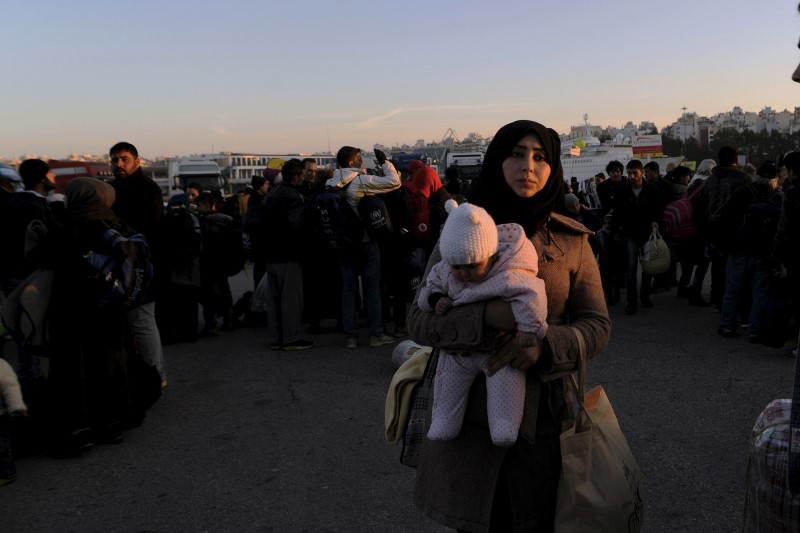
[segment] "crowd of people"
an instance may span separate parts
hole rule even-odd
[[[88,177],[70,180],[64,196],[53,195],[54,178],[45,161],[27,160],[19,167],[19,177],[2,174],[2,220],[10,252],[0,269],[5,308],[35,272],[53,272],[48,309],[48,343],[43,347],[17,337],[17,379],[6,365],[0,366],[5,408],[0,408],[0,483],[15,479],[8,436],[15,418],[53,456],[77,456],[97,444],[123,442],[123,432],[138,426],[169,380],[161,346],[213,337],[246,325],[266,328],[265,349],[291,351],[314,348],[314,334],[337,330],[347,350],[362,345],[361,326],[370,347],[386,346],[408,336],[418,343],[440,348],[438,392],[443,398],[421,455],[415,501],[432,517],[467,532],[479,524],[514,526],[552,521],[558,477],[558,441],[570,386],[562,379],[574,366],[582,345],[588,358],[603,351],[611,332],[607,306],[624,303],[628,316],[653,306],[651,294],[674,290],[692,306],[716,306],[720,313],[719,335],[732,338],[745,325],[751,342],[764,342],[765,303],[777,284],[793,306],[797,301],[797,224],[800,153],[787,153],[778,165],[769,162],[739,170],[737,150],[722,147],[716,161],[702,161],[695,172],[679,165],[662,176],[656,162],[611,162],[590,193],[562,175],[558,136],[537,122],[519,121],[503,126],[489,146],[481,176],[472,183],[462,182],[456,168],[447,169],[443,182],[434,168],[418,160],[401,170],[378,149],[375,168],[366,171],[362,150],[347,145],[338,150],[336,170],[319,168],[313,159],[292,159],[253,178],[249,189],[229,198],[193,183],[164,203],[159,188],[142,173],[136,147],[123,141],[109,150],[115,178],[109,183]],[[664,274],[650,276],[639,265],[642,247],[657,231],[671,248],[672,265]],[[664,212],[681,198],[691,203],[694,230],[689,237],[672,233]],[[332,235],[335,201],[359,221],[347,239]],[[249,263],[253,289],[235,303],[228,281]],[[132,285],[111,265],[130,260]],[[707,301],[701,291],[710,267],[711,291]],[[53,348],[46,377],[38,363]],[[121,285],[125,297],[112,299],[108,279],[116,290]],[[471,366],[461,362],[465,351],[475,356]],[[109,257],[100,265],[86,258]]]
[[[6,409],[0,411],[0,480],[14,480],[14,468],[8,452],[9,416],[14,415],[16,426],[24,427],[21,443],[60,457],[79,455],[96,444],[123,442],[123,432],[139,425],[168,382],[162,346],[222,335],[240,325],[266,326],[269,349],[289,351],[313,347],[306,337],[335,327],[349,349],[360,345],[361,316],[367,318],[369,347],[384,346],[408,335],[405,323],[407,305],[438,234],[437,208],[425,211],[426,220],[413,232],[407,193],[443,204],[449,196],[434,168],[418,161],[402,174],[383,155],[376,170],[365,172],[361,150],[348,146],[339,151],[339,170],[317,169],[316,161],[292,159],[253,178],[250,189],[227,198],[194,182],[164,202],[161,189],[143,173],[137,147],[125,141],[114,145],[109,153],[114,179],[74,178],[67,183],[65,194],[54,194],[56,176],[42,159],[25,160],[17,171],[0,174],[0,220],[6,236],[6,254],[0,265],[4,318],[14,316],[3,336],[3,354],[16,348],[16,369],[3,368],[2,385]],[[396,229],[379,238],[370,235],[362,225],[349,248],[332,249],[322,233],[317,196],[339,190],[343,202],[356,213],[362,198],[381,195],[391,207]],[[252,265],[253,290],[234,303],[228,279],[242,271],[246,263]],[[29,301],[21,295],[43,279],[48,282],[36,304],[43,312],[30,314]],[[261,296],[263,313],[252,309],[253,292]],[[41,357],[49,357],[49,364],[42,368]]]
[[[685,298],[690,306],[713,307],[720,313],[719,335],[733,338],[746,328],[749,341],[754,343],[779,344],[787,337],[790,318],[796,323],[798,294],[791,272],[797,261],[795,247],[791,244],[798,232],[794,196],[800,169],[800,153],[792,152],[784,155],[778,165],[770,161],[739,167],[739,153],[734,147],[724,146],[718,151],[718,161],[709,159],[702,161],[695,172],[684,166],[669,168],[665,176],[661,176],[657,162],[629,161],[625,167],[618,161],[611,161],[606,169],[609,178],[599,180],[596,189],[600,206],[591,210],[576,197],[566,196],[567,211],[597,233],[594,237],[607,305],[615,305],[621,301],[621,289],[625,289],[625,314],[632,315],[654,305],[649,295],[674,290],[677,298]],[[639,264],[642,249],[654,232],[667,244],[671,253],[669,269],[662,274],[652,275],[641,271]],[[776,333],[773,318],[779,307],[786,323],[780,332]],[[707,300],[702,293],[705,278],[710,270],[711,290]],[[675,228],[674,214],[678,208],[685,209],[681,227]]]

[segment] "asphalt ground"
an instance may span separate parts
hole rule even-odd
[[[368,348],[366,327],[357,350],[345,350],[343,335],[332,333],[309,336],[316,346],[297,352],[270,351],[264,328],[244,328],[193,343],[165,347],[170,384],[140,428],[126,432],[123,444],[98,446],[75,459],[54,459],[42,454],[17,460],[18,480],[0,489],[0,531],[7,532],[432,532],[449,531],[426,518],[412,503],[414,471],[399,464],[400,447],[385,443],[383,413],[386,391],[395,369],[390,360],[392,346]],[[626,317],[623,303],[609,308],[614,326],[608,349],[589,363],[589,385],[603,384],[642,471],[646,486],[644,528],[646,532],[733,532],[741,529],[749,435],[758,414],[771,399],[791,397],[794,363],[787,351],[749,344],[745,335],[730,340],[716,335],[719,316],[713,309],[690,307],[673,292],[652,296],[654,307]],[[231,279],[235,298],[251,283],[242,275]]]

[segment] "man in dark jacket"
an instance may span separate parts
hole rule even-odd
[[[777,190],[777,169],[774,163],[767,161],[760,166],[752,184],[737,188],[721,211],[720,222],[731,229],[726,240],[721,243],[721,248],[728,256],[726,267],[726,284],[718,333],[725,337],[736,337],[740,312],[744,311],[740,303],[751,301],[748,323],[748,334],[751,342],[760,342],[762,310],[772,283],[773,269],[770,257],[781,213],[781,196]]]
[[[11,194],[0,214],[0,225],[4,233],[4,255],[0,265],[0,279],[3,291],[6,296],[15,288],[32,272],[34,265],[30,265],[30,257],[26,258],[26,243],[29,225],[34,221],[40,221],[43,228],[49,229],[53,226],[54,220],[46,195],[55,188],[55,176],[47,163],[39,159],[27,159],[20,164],[18,171],[26,190]],[[21,346],[18,346],[18,361],[17,374],[27,400],[32,401],[30,397],[42,376],[37,356],[30,353]]]
[[[293,158],[286,162],[281,170],[283,181],[270,191],[264,201],[269,228],[266,237],[268,296],[267,315],[269,335],[272,349],[297,350],[313,347],[313,343],[301,338],[301,319],[303,308],[303,279],[301,263],[302,256],[310,244],[305,219],[305,201],[300,191],[304,178],[304,169],[300,160]]]
[[[642,272],[641,281],[641,294],[637,294],[637,276],[639,264],[639,250],[649,239],[653,227],[657,227],[661,214],[661,200],[656,186],[645,181],[643,166],[640,160],[632,159],[626,166],[628,179],[621,184],[613,203],[612,228],[622,242],[625,256],[625,281],[627,289],[627,305],[625,312],[630,315],[637,313],[637,295],[641,300],[642,307],[651,308],[652,303],[649,297],[652,280],[652,275]]]
[[[712,174],[706,179],[700,192],[692,198],[698,230],[701,236],[705,240],[711,259],[711,303],[721,310],[724,293],[726,264],[728,255],[724,250],[723,244],[734,229],[726,226],[720,218],[724,206],[739,187],[751,185],[752,181],[745,173],[738,169],[738,149],[728,146],[723,146],[718,153],[719,164],[712,169]]]
[[[113,207],[113,212],[129,226],[144,236],[148,243],[154,243],[156,232],[164,210],[162,192],[161,188],[151,179],[145,176],[141,169],[141,161],[135,146],[127,142],[119,142],[110,148],[110,162],[115,178],[112,184],[115,190],[116,198]],[[130,310],[127,315],[128,323],[141,355],[146,363],[157,368],[162,378],[162,385],[167,385],[160,337],[155,318],[155,298],[153,294],[148,301]],[[158,270],[158,257],[153,257],[154,269]]]
[[[800,152],[791,152],[784,157],[783,164],[787,171],[786,183],[784,183],[784,195],[781,207],[781,213],[773,248],[772,256],[773,264],[782,266],[785,272],[789,287],[789,295],[792,314],[795,320],[795,329],[800,322],[800,248],[798,244],[800,240]]]

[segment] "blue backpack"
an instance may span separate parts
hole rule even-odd
[[[352,181],[343,187],[328,187],[314,198],[314,206],[316,222],[316,232],[320,240],[328,247],[342,251],[350,251],[361,242],[363,236],[364,228],[357,214],[350,206],[346,198],[346,191]]]
[[[154,276],[149,247],[144,237],[138,233],[133,233],[125,237],[112,228],[104,232],[103,239],[108,246],[102,251],[90,251],[83,257],[93,273],[91,277],[94,284],[96,301],[101,307],[121,307],[125,309],[131,309],[145,302]]]

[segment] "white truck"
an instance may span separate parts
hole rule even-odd
[[[169,161],[168,168],[168,180],[176,187],[183,190],[191,183],[196,183],[202,186],[204,191],[219,190],[226,193],[226,182],[220,170],[218,163],[212,160],[193,158],[178,158]]]

